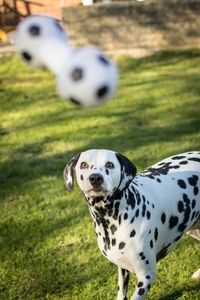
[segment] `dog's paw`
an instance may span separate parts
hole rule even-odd
[[[200,268],[194,273],[193,274],[191,278],[196,280],[200,279]]]

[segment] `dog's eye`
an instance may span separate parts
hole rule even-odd
[[[85,162],[82,162],[80,166],[81,169],[86,169],[90,166]]]
[[[107,162],[105,166],[105,167],[109,169],[113,169],[114,168],[114,164],[111,162]]]

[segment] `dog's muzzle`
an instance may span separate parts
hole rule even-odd
[[[92,173],[89,177],[88,179],[89,185],[86,191],[85,192],[88,196],[93,197],[101,196],[105,196],[107,193],[108,192],[105,186],[105,184],[104,179],[102,175],[98,173]]]
[[[98,173],[94,173],[90,175],[89,178],[90,183],[94,189],[100,189],[103,183],[104,183],[104,179],[102,175]]]

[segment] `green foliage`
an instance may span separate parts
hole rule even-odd
[[[62,174],[65,165],[70,158],[78,152],[91,148],[108,148],[119,151],[130,158],[140,170],[170,155],[190,150],[200,150],[200,108],[199,97],[200,93],[199,76],[200,54],[197,50],[183,52],[163,52],[148,58],[138,59],[123,57],[119,59],[120,73],[120,84],[119,91],[115,99],[106,105],[96,109],[82,110],[62,101],[56,95],[54,77],[47,72],[36,71],[27,67],[15,56],[0,59],[0,104],[1,110],[0,135],[1,141],[0,182],[1,186],[0,201],[0,299],[5,300],[19,299],[76,300],[80,299],[93,300],[108,300],[115,299],[117,288],[117,269],[103,257],[97,247],[91,218],[88,212],[82,195],[78,188],[71,194],[64,190]],[[153,300],[200,299],[200,283],[191,280],[190,276],[200,265],[199,243],[186,235],[180,242],[174,251],[165,259],[159,263],[157,280],[147,298]],[[133,291],[136,282],[133,275],[129,291],[129,298]]]

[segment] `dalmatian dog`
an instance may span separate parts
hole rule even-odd
[[[130,273],[135,273],[138,281],[137,286],[131,300],[143,300],[155,279],[156,273],[156,263],[170,252],[185,232],[189,231],[192,236],[200,240],[200,152],[190,152],[172,156],[148,168],[143,172],[136,174],[136,167],[124,156],[114,151],[95,149],[83,152],[73,157],[64,169],[64,179],[67,190],[72,191],[74,185],[73,174],[75,170],[78,185],[85,195],[87,205],[93,220],[99,248],[105,257],[118,266],[118,289],[117,300],[127,300],[127,291]],[[200,269],[193,274],[193,278],[200,279]]]

